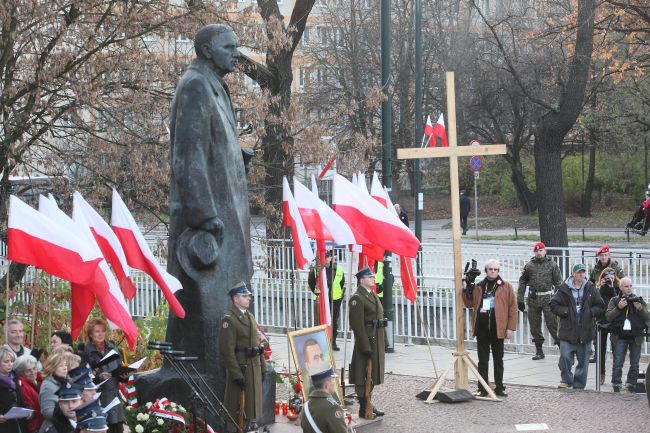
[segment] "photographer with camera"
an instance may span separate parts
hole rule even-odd
[[[476,261],[472,259],[472,269],[467,264],[464,279],[465,283],[463,300],[466,308],[473,308],[472,319],[472,329],[477,341],[478,365],[479,372],[485,381],[489,384],[489,359],[491,350],[494,364],[494,374],[495,392],[497,396],[507,397],[503,383],[504,366],[503,362],[504,348],[504,340],[512,338],[517,327],[517,303],[513,287],[499,276],[499,262],[493,259],[487,261],[485,265],[486,278],[475,285],[474,281],[481,271],[476,268]],[[479,382],[479,395],[483,397],[489,395]]]
[[[546,248],[544,243],[538,242],[533,245],[534,257],[525,265],[519,280],[517,295],[518,307],[521,312],[525,312],[526,305],[523,301],[527,285],[529,289],[527,298],[528,312],[528,318],[530,329],[536,349],[536,353],[531,360],[539,360],[544,359],[543,344],[545,340],[542,330],[542,314],[544,317],[546,325],[554,344],[559,344],[557,337],[557,318],[550,309],[550,301],[553,294],[553,288],[559,287],[562,282],[561,272],[557,264],[550,258],[546,256]]]
[[[602,272],[596,284],[597,287],[605,305],[607,306],[612,298],[620,295],[620,279],[616,276],[616,272],[613,268],[607,267]],[[606,373],[606,368],[605,364],[607,348],[607,339],[609,332],[608,320],[604,317],[597,321],[597,326],[600,326],[601,330],[600,337],[600,352],[597,354],[600,358],[600,384],[603,385],[605,381]],[[594,353],[596,353],[595,340],[594,341]],[[614,347],[612,343],[612,354],[614,350]]]
[[[610,322],[610,329],[614,350],[614,364],[612,372],[612,384],[615,392],[620,392],[621,386],[622,371],[627,351],[629,350],[630,364],[627,376],[627,389],[631,392],[635,392],[639,371],[639,363],[644,332],[650,319],[650,314],[647,309],[645,301],[640,297],[633,294],[632,289],[632,280],[627,277],[620,279],[621,294],[612,298],[609,302],[605,318]]]
[[[260,343],[260,338],[255,317],[248,311],[252,294],[244,282],[240,282],[229,291],[232,303],[231,310],[223,316],[219,330],[219,347],[224,367],[226,371],[226,385],[224,397],[224,404],[229,413],[236,419],[241,417],[243,411],[244,426],[262,415],[262,377],[266,367],[264,356],[264,348]],[[244,407],[240,407],[242,392],[243,396]]]

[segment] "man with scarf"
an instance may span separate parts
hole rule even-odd
[[[473,334],[476,338],[479,362],[478,366],[479,372],[484,380],[489,383],[489,358],[491,350],[494,364],[494,374],[495,392],[497,396],[507,396],[503,382],[504,366],[503,362],[504,348],[504,340],[512,338],[517,326],[517,302],[513,287],[499,276],[499,262],[493,259],[487,261],[485,265],[486,278],[474,286],[473,290],[465,289],[463,299],[466,308],[473,308],[472,319]],[[487,391],[479,382],[479,390],[480,396],[484,397],[488,395]]]
[[[550,304],[553,312],[560,320],[558,334],[560,341],[560,355],[559,366],[561,373],[561,381],[558,388],[572,388],[580,390],[585,388],[588,375],[589,362],[588,357],[590,349],[595,333],[593,321],[604,313],[604,303],[599,292],[591,281],[586,278],[586,268],[584,264],[578,263],[572,267],[572,276],[565,281],[553,297]],[[571,371],[576,357],[578,363],[574,372]]]

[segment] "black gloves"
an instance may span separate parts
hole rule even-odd
[[[523,312],[521,313],[525,312],[525,303],[523,302],[518,302],[518,307],[519,311]]]
[[[373,352],[371,349],[367,349],[369,350],[365,350],[363,353],[367,358],[368,356],[368,358],[372,356]]]
[[[245,387],[245,383],[243,378],[237,378],[232,381],[242,389]]]

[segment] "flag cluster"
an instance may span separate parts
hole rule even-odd
[[[369,264],[383,260],[386,250],[399,255],[402,268],[402,281],[406,297],[414,302],[417,287],[413,275],[411,260],[418,254],[420,243],[410,230],[400,220],[391,202],[387,191],[381,185],[375,172],[373,179],[372,190],[369,194],[362,175],[355,176],[352,182],[337,174],[334,175],[332,209],[319,198],[315,178],[312,176],[312,187],[311,191],[294,178],[293,194],[285,177],[283,181],[283,224],[291,230],[297,266],[302,269],[316,256],[310,238],[314,240],[319,258],[319,287],[321,294],[318,298],[320,323],[330,324],[328,293],[324,272],[325,254],[325,241],[331,241],[338,245],[345,245],[356,251],[360,251],[360,263]]]
[[[32,208],[13,195],[9,199],[8,238],[8,258],[13,261],[34,266],[71,283],[71,333],[74,339],[78,336],[96,301],[112,327],[124,331],[129,347],[133,348],[137,339],[137,329],[127,308],[126,299],[132,299],[137,293],[130,274],[129,266],[141,270],[150,276],[160,287],[168,301],[173,312],[181,318],[186,314],[173,293],[182,287],[177,279],[167,273],[152,254],[134,219],[115,189],[113,195],[111,226],[78,193],[74,192],[72,218],[61,210],[52,196],[39,198],[38,211]]]

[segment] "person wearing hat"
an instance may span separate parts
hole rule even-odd
[[[98,399],[91,399],[76,409],[77,428],[75,432],[83,433],[96,432],[104,432],[108,430],[108,426],[106,422],[106,417],[101,406],[97,400]]]
[[[558,337],[560,341],[560,355],[559,366],[561,374],[561,381],[558,388],[572,388],[582,390],[586,386],[589,362],[588,358],[591,345],[595,335],[593,321],[604,314],[605,306],[600,294],[593,283],[586,278],[586,268],[584,264],[578,263],[573,266],[571,275],[559,288],[551,300],[550,305],[552,311],[559,319]],[[577,365],[573,373],[572,369],[576,357]]]
[[[54,393],[58,396],[58,401],[53,413],[52,419],[47,421],[41,426],[40,433],[71,433],[75,431],[75,428],[71,422],[76,422],[76,415],[75,410],[82,404],[81,395],[82,391],[81,388],[68,382],[67,382]]]
[[[598,286],[598,284],[600,277],[605,268],[611,268],[615,270],[615,275],[619,280],[625,276],[621,266],[615,261],[610,258],[610,247],[607,245],[602,245],[596,252],[596,262],[589,275],[589,281]],[[591,356],[589,360],[590,363],[596,363],[596,358],[595,341],[594,346],[591,350]]]
[[[339,404],[332,396],[336,392],[335,375],[331,365],[327,363],[321,363],[314,366],[309,372],[313,389],[310,393],[308,402],[305,404],[301,412],[301,426],[304,433],[347,433],[344,414]]]
[[[94,382],[94,376],[91,369],[87,366],[79,366],[73,369],[68,372],[69,381],[82,389],[82,401],[85,403],[93,399],[97,392],[97,386]]]
[[[219,348],[226,374],[226,384],[224,402],[226,408],[235,420],[239,419],[240,409],[240,392],[244,390],[245,401],[244,414],[245,424],[262,416],[262,375],[266,368],[264,357],[264,348],[260,344],[260,338],[255,317],[248,311],[252,294],[244,282],[240,282],[229,291],[232,303],[230,311],[223,316],[219,333]],[[236,431],[236,426],[228,425],[228,431]]]
[[[503,383],[504,365],[503,361],[504,351],[504,340],[512,338],[517,328],[517,305],[515,292],[510,284],[499,276],[500,266],[498,260],[490,259],[485,263],[484,270],[487,277],[475,285],[472,291],[464,290],[463,302],[466,308],[472,308],[472,331],[477,343],[478,363],[478,370],[485,382],[489,384],[489,360],[491,351],[493,361],[495,392],[497,396],[507,397]],[[479,383],[478,388],[480,396],[486,397],[489,392]]]
[[[334,337],[332,340],[332,349],[336,351],[340,350],[336,342],[336,337],[338,333],[339,320],[343,298],[345,291],[345,274],[342,266],[337,266],[336,262],[333,258],[333,250],[326,251],[325,259],[326,279],[329,290],[329,298],[332,303],[332,332]],[[315,301],[320,294],[317,284],[317,265],[310,270],[308,277],[308,285],[314,296]],[[316,301],[315,304],[315,317],[318,317],[318,307]]]
[[[369,267],[365,267],[356,274],[358,282],[358,288],[349,301],[349,323],[355,338],[355,343],[349,373],[349,382],[355,385],[355,389],[360,405],[359,417],[365,418],[366,405],[372,405],[371,401],[366,401],[365,394],[367,360],[371,359],[371,372],[372,376],[371,393],[374,386],[382,384],[384,380],[386,325],[383,309],[380,299],[372,290],[374,283],[374,275]],[[384,413],[372,407],[373,416],[382,416]]]
[[[535,360],[544,359],[543,344],[545,340],[542,330],[542,315],[554,344],[559,344],[557,337],[557,319],[550,309],[549,304],[555,288],[559,287],[562,283],[561,273],[558,265],[550,258],[546,256],[546,248],[544,243],[538,242],[533,245],[534,256],[524,267],[518,283],[517,297],[518,309],[523,313],[527,307],[524,301],[525,291],[528,286],[528,295],[526,299],[528,307],[528,318],[530,329],[536,349],[536,354],[531,358]]]

